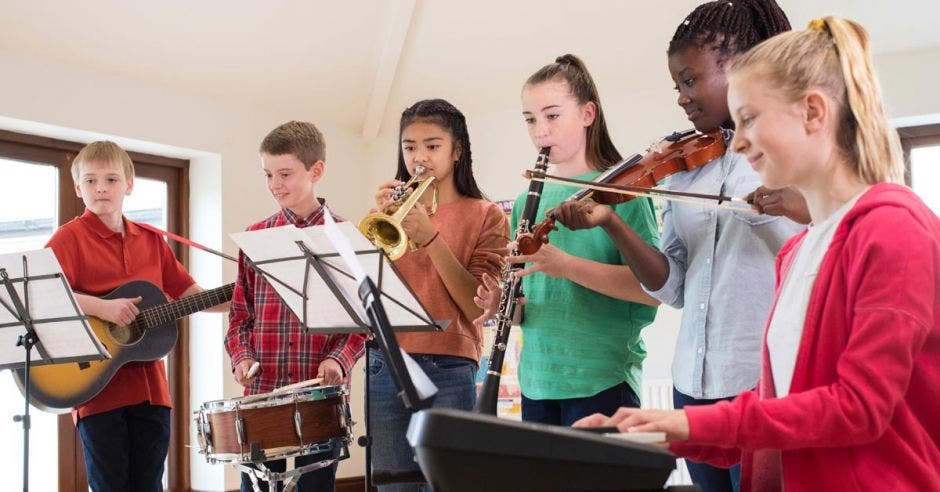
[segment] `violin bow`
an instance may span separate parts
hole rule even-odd
[[[720,195],[712,195],[641,187],[608,183],[597,183],[593,181],[588,181],[551,175],[540,171],[526,170],[524,174],[526,179],[551,183],[568,184],[589,188],[594,190],[652,198],[658,198],[697,205],[701,205],[753,213],[758,213],[749,206],[745,207],[734,204],[737,203],[751,203],[743,198]]]

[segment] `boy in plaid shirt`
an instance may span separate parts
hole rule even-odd
[[[250,266],[244,254],[240,252],[237,280],[233,296],[225,347],[231,358],[235,380],[244,387],[246,395],[270,392],[278,387],[318,377],[323,378],[323,385],[337,385],[346,382],[350,371],[363,352],[364,336],[355,334],[305,334],[300,321],[280,299],[271,285]],[[322,178],[325,165],[325,142],[319,130],[312,123],[292,121],[275,128],[267,135],[260,146],[261,163],[268,188],[281,210],[264,220],[249,226],[246,230],[256,230],[292,224],[300,228],[323,224],[325,200],[316,196],[315,185]],[[335,465],[304,474],[299,481],[297,490],[333,490],[336,467]],[[295,458],[295,468],[333,457],[330,452]],[[274,472],[285,471],[285,459],[264,463]],[[247,474],[242,474],[241,491],[253,490]],[[260,370],[248,376],[254,362],[260,362]]]

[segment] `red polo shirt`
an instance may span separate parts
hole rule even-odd
[[[177,298],[194,284],[194,280],[177,260],[163,238],[155,233],[141,228],[124,216],[125,235],[112,231],[94,214],[87,210],[83,214],[57,229],[47,244],[54,252],[72,289],[83,294],[101,296],[132,280],[146,280],[156,285],[171,298]],[[126,406],[146,402],[155,405],[172,407],[163,360],[128,363],[118,370],[108,385],[96,396],[73,411],[74,420]]]

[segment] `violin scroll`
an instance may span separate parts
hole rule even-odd
[[[516,239],[518,251],[522,254],[529,255],[536,253],[542,245],[548,243],[548,235],[550,232],[558,229],[554,217],[547,214],[546,218],[541,222],[536,225],[530,233],[524,234],[519,234]]]

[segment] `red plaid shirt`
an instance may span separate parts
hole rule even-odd
[[[249,265],[245,256],[240,251],[237,281],[232,298],[228,330],[225,342],[233,367],[246,358],[261,362],[261,371],[246,390],[246,394],[266,393],[284,385],[316,378],[319,363],[328,357],[337,360],[348,377],[357,359],[362,356],[365,336],[356,334],[304,334],[301,322],[280,299],[272,286]],[[323,224],[323,206],[306,218],[299,217],[288,209],[284,209],[268,218],[246,228],[250,231],[292,224],[300,228]]]

